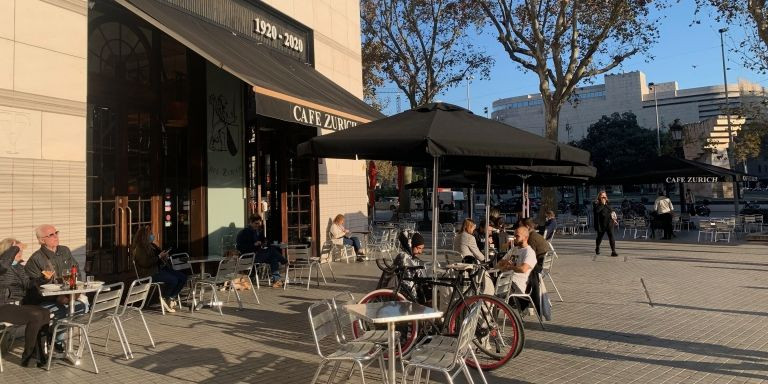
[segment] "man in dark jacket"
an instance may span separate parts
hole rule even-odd
[[[272,275],[272,286],[275,288],[281,288],[283,283],[280,279],[280,265],[284,264],[288,261],[282,256],[280,251],[274,247],[269,246],[263,232],[263,222],[261,217],[257,215],[251,215],[249,218],[249,226],[240,231],[237,236],[236,241],[237,250],[242,254],[247,253],[255,253],[255,262],[269,264]]]

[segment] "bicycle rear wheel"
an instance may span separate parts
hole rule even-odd
[[[400,342],[403,354],[406,354],[414,344],[419,332],[419,325],[418,321],[397,323],[395,328],[400,334]],[[390,289],[379,289],[368,293],[357,303],[362,304],[373,302],[408,301],[402,294],[396,294]],[[381,324],[375,325],[356,321],[352,329],[353,333],[356,338],[366,330],[387,330],[386,325]],[[399,356],[399,351],[395,351],[396,356]],[[385,359],[388,357],[385,355]]]
[[[458,334],[460,325],[472,305],[477,302],[483,302],[483,310],[476,329],[474,342],[476,353],[481,370],[493,370],[503,365],[512,358],[517,356],[522,350],[524,343],[524,330],[522,322],[519,316],[510,306],[494,296],[486,295],[477,295],[466,298],[455,307],[451,313],[446,329],[449,334]],[[472,367],[476,367],[475,361],[469,357],[466,362]]]

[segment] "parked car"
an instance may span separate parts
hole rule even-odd
[[[398,197],[386,197],[378,199],[380,200],[375,203],[375,208],[378,210],[391,210],[393,211],[398,209],[399,205],[399,201]]]

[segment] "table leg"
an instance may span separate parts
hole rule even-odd
[[[65,358],[75,365],[80,365],[80,360],[78,354],[74,353],[73,346],[73,332],[74,328],[69,327],[67,333],[67,349],[65,352]],[[70,318],[74,317],[75,313],[75,303],[76,295],[74,294],[70,294],[69,307],[69,316]]]
[[[395,350],[396,346],[395,337],[395,323],[391,322],[387,324],[388,336],[388,381],[392,384],[396,384],[395,365]]]

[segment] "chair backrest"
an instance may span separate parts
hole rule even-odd
[[[131,260],[135,274],[137,279],[140,278],[137,267],[135,260],[132,256],[131,259]]]
[[[512,277],[514,272],[508,271],[500,274],[497,278],[496,284],[495,291],[494,295],[506,301],[509,297],[509,295],[514,291],[513,286]]]
[[[549,250],[551,251],[547,251],[543,259],[542,264],[542,273],[547,274],[550,272],[554,262],[554,258],[555,252],[554,250]]]
[[[192,275],[193,271],[191,264],[189,262],[191,256],[187,253],[183,252],[181,253],[176,253],[169,256],[173,270],[180,271],[188,271]]]
[[[346,326],[354,327],[354,322],[357,320],[355,316],[343,309],[343,306],[355,302],[354,296],[349,291],[344,291],[335,295],[330,302],[336,316],[338,323],[338,336],[342,342],[346,342],[347,338],[344,330]]]
[[[147,277],[135,280],[130,285],[122,308],[121,315],[124,314],[128,307],[134,306],[140,309],[144,307],[152,282],[152,277]]]
[[[333,248],[333,244],[331,241],[327,240],[326,241],[323,245],[320,252],[319,263],[330,263],[332,259],[331,257],[331,253]]]
[[[313,337],[315,342],[316,350],[319,356],[324,358],[320,343],[328,336],[334,336],[338,344],[339,337],[338,334],[338,324],[330,303],[326,300],[322,300],[311,305],[308,309],[308,315]]]
[[[255,253],[247,253],[241,254],[238,258],[237,273],[245,275],[250,275],[254,264],[255,258]]]
[[[235,257],[224,257],[219,263],[215,277],[215,281],[219,283],[230,280],[234,279],[236,277],[238,270],[238,263],[239,258]]]
[[[457,355],[463,359],[463,357],[468,351],[469,346],[475,338],[476,330],[481,311],[483,304],[480,300],[472,305],[467,316],[463,319],[459,333],[457,347]]]
[[[300,247],[290,247],[286,248],[286,258],[289,264],[297,263],[297,261],[302,262],[308,262],[311,255],[311,249],[305,246]]]
[[[124,283],[122,282],[102,286],[96,293],[91,306],[88,324],[89,326],[93,319],[94,315],[101,312],[106,312],[111,310],[113,314],[116,314],[118,309],[124,288]]]

